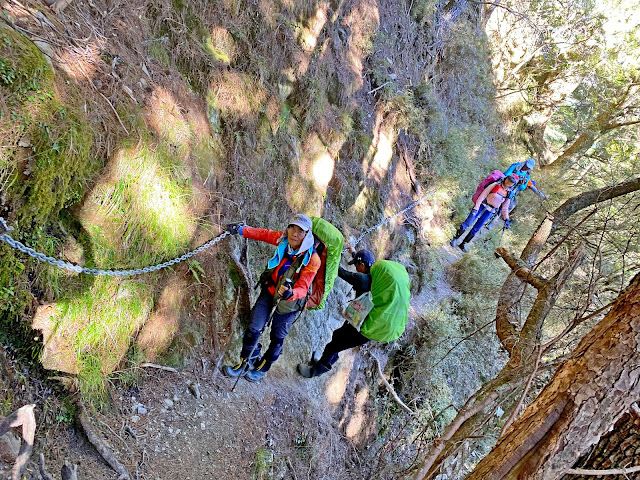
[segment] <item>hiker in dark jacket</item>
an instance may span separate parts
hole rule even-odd
[[[228,365],[223,367],[222,371],[226,376],[233,377],[244,375],[247,380],[257,382],[263,377],[282,352],[283,342],[291,327],[298,311],[304,307],[303,302],[307,295],[311,284],[322,262],[314,249],[314,241],[311,218],[298,213],[289,223],[285,231],[275,231],[236,224],[227,225],[227,231],[248,238],[263,241],[277,246],[276,250],[260,280],[261,292],[252,310],[250,323],[244,334],[240,363],[234,366]],[[263,356],[259,359],[261,345],[257,343],[259,337],[269,318],[273,314],[269,347]],[[287,288],[285,279],[292,279],[293,288]],[[251,359],[247,358],[256,346]]]
[[[332,339],[326,346],[319,360],[314,365],[304,364],[298,364],[297,368],[299,373],[304,377],[309,378],[320,375],[329,371],[334,363],[338,360],[339,352],[367,343],[371,340],[362,334],[350,323],[346,320],[343,325],[333,332]],[[339,266],[338,276],[353,286],[356,298],[371,290],[372,282],[370,270],[375,261],[373,253],[368,250],[361,250],[357,252],[350,245],[349,250],[352,255],[352,260],[347,263],[355,266],[357,272],[351,272]]]
[[[509,208],[511,192],[514,187],[518,184],[519,179],[515,174],[511,174],[500,181],[493,182],[488,185],[477,200],[473,208],[468,216],[456,232],[454,237],[451,241],[451,246],[456,246],[458,241],[469,227],[473,225],[470,231],[458,246],[464,251],[466,251],[468,242],[470,242],[489,219],[493,213],[500,209],[504,220],[506,229],[510,227]]]

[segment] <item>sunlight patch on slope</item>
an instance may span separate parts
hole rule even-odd
[[[143,144],[133,148],[123,149],[116,155],[109,175],[93,189],[80,215],[81,220],[86,229],[92,233],[96,254],[96,263],[103,267],[107,258],[112,263],[108,268],[145,266],[172,256],[185,249],[196,227],[196,222],[190,210],[189,200],[192,193],[186,175],[178,164],[173,164],[168,152],[157,146],[155,152]]]
[[[335,365],[334,369],[338,368],[337,372],[330,378],[325,387],[325,396],[328,402],[333,405],[338,404],[342,399],[345,393],[350,374],[353,367],[355,357],[352,352],[346,352],[340,356],[340,363]]]
[[[328,152],[316,158],[313,168],[313,174],[316,186],[324,192],[322,193],[326,193],[326,189],[333,175],[334,165],[335,163]]]
[[[136,340],[137,344],[145,354],[145,358],[153,362],[158,354],[166,350],[170,345],[173,338],[179,327],[179,320],[182,304],[185,294],[187,285],[183,278],[171,277],[156,303],[153,311],[141,331]]]
[[[350,28],[350,36],[345,46],[346,50],[345,54],[348,59],[351,66],[351,81],[349,82],[348,93],[350,95],[363,87],[365,75],[364,59],[368,57],[373,51],[373,38],[377,31],[380,25],[380,15],[376,2],[358,2],[350,12],[341,19],[341,23]]]
[[[182,147],[188,146],[190,138],[190,130],[189,125],[184,118],[180,107],[175,100],[171,93],[162,87],[157,86],[149,98],[149,106],[145,113],[149,125],[152,130],[161,137],[166,139],[173,144]]]
[[[376,151],[373,158],[368,172],[365,172],[369,178],[373,178],[379,182],[386,177],[388,171],[390,166],[393,153],[394,138],[390,132],[381,132],[377,140]]]
[[[228,65],[233,61],[235,52],[235,42],[228,30],[220,26],[214,26],[209,36],[208,34],[204,41],[204,48],[216,61],[224,63]]]
[[[265,88],[260,85],[258,80],[244,73],[229,72],[225,72],[216,81],[212,82],[209,95],[207,96],[210,109],[215,109],[221,117],[227,121],[231,121],[244,119],[245,121],[252,117],[255,117],[266,101],[267,95]]]
[[[369,396],[369,387],[364,387],[356,394],[351,414],[345,430],[346,437],[352,439],[359,433],[360,433],[367,419],[365,406]]]
[[[298,37],[298,41],[305,52],[310,53],[316,48],[318,38],[322,31],[327,21],[327,11],[329,6],[328,2],[320,2],[317,8],[314,16],[310,18],[308,24],[300,29]]]
[[[98,70],[99,63],[103,62],[100,57],[101,47],[92,43],[82,47],[75,47],[56,50],[55,55],[56,65],[60,67],[69,77],[82,81],[91,80],[95,75]]]
[[[320,138],[316,133],[312,133],[305,141],[303,149],[304,155],[301,159],[298,167],[301,175],[306,179],[313,183],[316,190],[324,196],[328,186],[333,176],[335,161],[332,157],[330,152]]]

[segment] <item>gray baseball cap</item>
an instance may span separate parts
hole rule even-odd
[[[306,233],[312,229],[312,220],[307,216],[303,214],[299,214],[294,215],[293,219],[287,225],[296,225],[303,229]]]

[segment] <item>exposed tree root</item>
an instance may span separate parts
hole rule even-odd
[[[94,431],[90,421],[84,409],[81,408],[79,416],[80,423],[87,437],[90,442],[114,471],[119,474],[119,480],[132,480],[126,468],[117,459],[111,450],[99,437]]]

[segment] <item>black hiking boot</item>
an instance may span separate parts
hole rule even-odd
[[[262,345],[258,342],[251,356],[248,360],[241,358],[240,363],[234,366],[227,365],[222,368],[222,372],[226,377],[236,378],[240,376],[245,376],[249,371],[253,370],[255,364],[261,356],[261,351]]]
[[[254,365],[254,368],[247,373],[244,378],[251,382],[257,382],[261,380],[266,374],[269,369],[270,369],[271,363],[263,359]]]
[[[452,240],[450,241],[450,245],[453,247],[457,246],[457,243],[460,238],[464,233],[465,230],[461,227],[458,228]]]
[[[302,364],[298,364],[297,369],[300,375],[306,378],[310,378],[324,374],[331,370],[331,366],[327,366],[323,364],[319,363],[315,363],[314,365]]]
[[[462,251],[467,252],[469,248],[468,244],[472,239],[467,236],[458,246]]]

